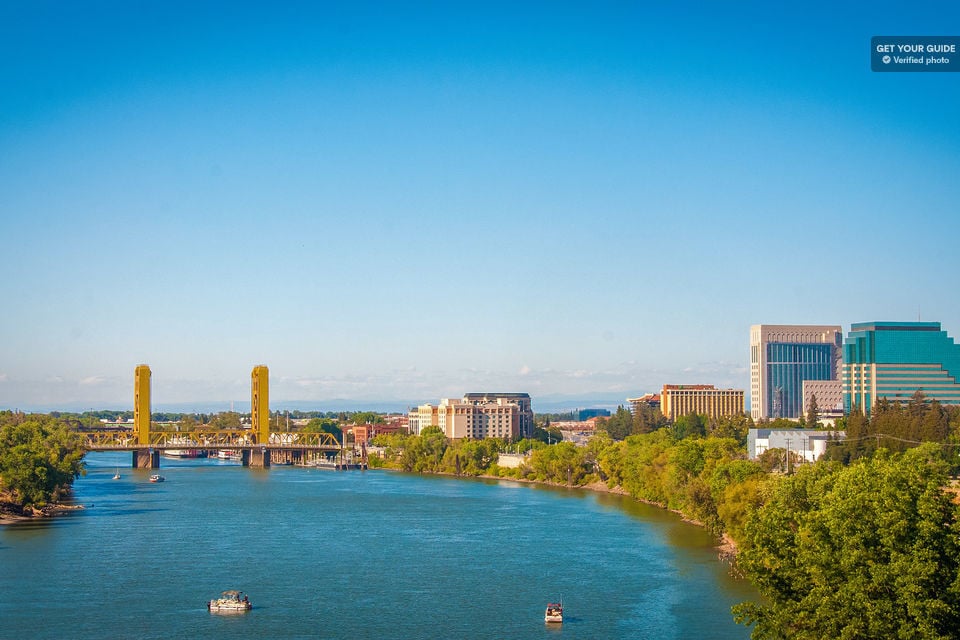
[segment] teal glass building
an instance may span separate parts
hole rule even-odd
[[[880,398],[906,403],[919,389],[929,399],[935,399],[943,404],[960,405],[960,349],[941,327],[940,322],[870,322],[853,324],[843,347],[842,383],[845,414],[858,405],[867,415]]]

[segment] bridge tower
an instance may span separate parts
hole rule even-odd
[[[269,425],[269,373],[267,365],[258,365],[253,368],[251,375],[251,418],[252,422],[251,429],[256,439],[257,444],[261,445],[260,450],[252,450],[244,456],[246,464],[253,467],[268,467],[270,463],[270,452],[262,447],[269,443],[270,430]]]
[[[151,371],[148,365],[142,364],[136,367],[135,372],[134,397],[134,434],[137,444],[149,448],[150,440],[151,402],[150,396],[151,386]],[[133,467],[138,468],[152,468],[159,467],[159,452],[148,449],[138,449],[133,452]]]

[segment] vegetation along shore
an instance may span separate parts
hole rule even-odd
[[[623,409],[598,424],[597,432],[583,447],[564,441],[545,417],[532,438],[511,443],[500,440],[449,440],[438,427],[427,427],[419,435],[394,434],[375,437],[369,458],[369,466],[415,472],[510,479],[618,493],[674,511],[714,532],[737,573],[750,580],[764,597],[762,603],[746,602],[734,608],[736,620],[752,626],[753,638],[895,637],[916,638],[957,638],[960,630],[960,507],[950,484],[960,470],[960,409],[941,406],[919,394],[904,404],[880,402],[869,417],[854,413],[840,422],[848,438],[831,443],[820,462],[800,464],[781,450],[768,450],[756,460],[746,458],[746,436],[753,423],[748,416],[714,419],[692,414],[668,423],[656,410],[631,413]],[[82,442],[78,429],[88,417],[29,415],[0,411],[0,520],[50,515],[84,470]],[[349,431],[350,416],[314,420],[303,428],[328,430],[340,436]],[[814,414],[799,423],[780,419],[763,427],[819,428]],[[514,466],[500,465],[502,451],[524,454]]]

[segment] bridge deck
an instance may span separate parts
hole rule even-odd
[[[257,442],[256,433],[246,430],[204,431],[197,430],[188,432],[150,431],[148,442],[139,442],[135,434],[129,431],[98,431],[84,432],[86,451],[130,451],[148,449],[161,451],[191,449],[213,450],[232,449],[305,450],[319,450],[328,451],[339,450],[341,446],[331,433],[280,432],[271,433],[267,442]]]

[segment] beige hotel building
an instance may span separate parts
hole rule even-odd
[[[662,414],[668,419],[672,421],[679,417],[693,413],[704,414],[710,417],[718,417],[735,416],[745,412],[745,392],[741,389],[718,389],[711,385],[667,385],[663,386],[660,396],[660,405]]]
[[[408,413],[410,433],[420,434],[427,426],[439,426],[448,439],[468,439],[499,438],[514,440],[532,434],[533,426],[533,415],[529,394],[491,394],[471,393],[458,400],[442,399],[438,406],[428,404],[422,405]]]

